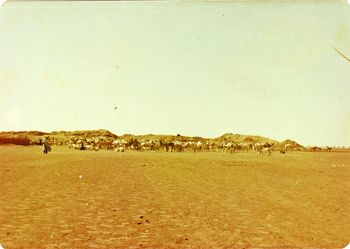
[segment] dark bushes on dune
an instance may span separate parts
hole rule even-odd
[[[26,137],[10,138],[12,137],[0,137],[0,145],[5,144],[22,145],[26,146],[30,145],[30,139]]]

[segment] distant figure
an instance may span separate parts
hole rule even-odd
[[[118,109],[117,105],[115,108],[114,106],[114,110],[117,110]]]
[[[46,154],[51,151],[51,146],[50,146],[47,138],[45,138],[43,142],[43,153]]]

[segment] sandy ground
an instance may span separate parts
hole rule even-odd
[[[222,153],[187,153],[131,152],[119,153],[111,151],[90,152],[70,150],[63,147],[53,147],[51,154],[43,155],[40,147],[0,146],[0,243],[5,249],[14,248],[268,248],[342,248],[350,242],[350,153],[291,153],[286,155],[275,153],[270,157],[247,153],[233,155]]]

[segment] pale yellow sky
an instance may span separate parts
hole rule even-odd
[[[261,135],[280,140],[293,139],[305,145],[350,145],[350,63],[336,52],[334,46],[350,58],[350,8],[345,1],[313,2],[242,2],[204,2],[200,3],[168,2],[8,2],[0,10],[0,130],[36,130],[49,131],[105,128],[119,135],[126,133],[180,134],[210,137],[216,137],[228,132]]]

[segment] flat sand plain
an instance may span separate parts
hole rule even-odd
[[[283,154],[274,152],[271,157],[248,153],[229,154],[218,152],[199,153],[133,152],[118,153],[113,151],[100,151],[96,152],[71,150],[65,147],[53,147],[53,151],[44,156],[40,147],[0,146],[0,243],[5,249],[16,248],[343,248],[350,242],[350,153],[314,153],[306,152]]]

